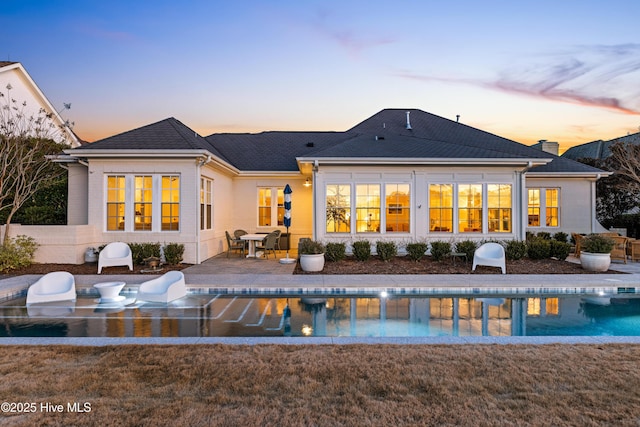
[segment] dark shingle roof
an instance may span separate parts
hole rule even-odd
[[[116,135],[88,144],[82,147],[84,150],[88,149],[95,150],[102,149],[117,150],[121,149],[140,150],[148,149],[153,150],[176,149],[174,150],[195,149],[199,149],[210,150],[211,148],[204,138],[203,138],[179,121],[174,118],[169,118],[164,120]]]
[[[280,171],[298,171],[298,166],[295,158],[306,156],[318,150],[333,146],[351,137],[350,132],[264,132],[256,134],[214,134],[204,138],[238,169],[249,171],[263,171],[267,170]]]
[[[575,160],[591,158],[589,159],[603,159],[609,157],[611,154],[610,147],[617,142],[631,143],[636,145],[640,144],[640,132],[617,138],[607,141],[599,140],[571,147],[563,153],[562,157]]]
[[[550,164],[534,168],[531,172],[600,172],[597,169],[541,151],[478,129],[419,110],[385,109],[345,132],[264,132],[256,134],[235,134],[229,133],[213,134],[203,138],[175,118],[171,118],[82,146],[82,150],[163,150],[168,149],[183,150],[196,149],[207,150],[241,171],[298,171],[297,158],[318,159],[339,157],[348,158],[485,159],[553,159]],[[406,111],[410,112],[411,129],[406,128]]]

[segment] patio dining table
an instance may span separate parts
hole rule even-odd
[[[256,242],[260,242],[264,240],[266,236],[265,234],[250,233],[242,235],[239,239],[249,241],[249,252],[246,257],[249,258],[255,258],[257,257],[255,249],[256,247]]]

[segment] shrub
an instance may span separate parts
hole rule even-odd
[[[128,243],[129,246],[132,252],[132,257],[134,264],[140,265],[144,264],[144,259],[151,257],[155,257],[160,258],[161,254],[161,247],[160,243]]]
[[[345,259],[346,255],[346,244],[344,243],[331,242],[326,244],[325,251],[325,258],[329,261],[336,262]]]
[[[542,239],[545,240],[551,240],[551,233],[541,231],[536,234],[536,238]]]
[[[582,239],[581,246],[581,251],[592,253],[610,253],[613,248],[615,244],[612,238],[597,234],[589,234]]]
[[[550,241],[542,238],[535,238],[530,241],[527,246],[527,251],[529,258],[534,259],[545,259],[550,257],[551,251],[550,249],[551,245]]]
[[[298,246],[298,251],[299,255],[309,255],[320,254],[325,253],[325,246],[320,242],[309,239],[301,239]]]
[[[410,259],[417,262],[422,258],[428,249],[428,244],[421,242],[414,243],[410,243],[406,245],[406,251]]]
[[[28,266],[32,263],[33,257],[39,245],[37,243],[34,238],[24,235],[20,235],[15,238],[8,238],[6,244],[0,246],[0,271],[6,271]]]
[[[366,261],[370,258],[371,254],[371,243],[367,240],[361,240],[353,242],[353,253],[355,257],[358,261]]]
[[[505,254],[508,260],[517,260],[521,259],[527,255],[527,243],[524,241],[515,240],[511,240],[506,242],[505,249]]]
[[[432,241],[431,244],[431,254],[434,260],[439,261],[443,259],[451,253],[451,245],[449,242],[441,241]]]
[[[471,240],[465,240],[456,243],[455,247],[455,251],[459,253],[465,253],[467,260],[472,260],[476,249],[478,247],[476,242]]]
[[[174,243],[170,243],[164,246],[164,254],[166,262],[171,265],[176,265],[181,263],[183,259],[183,256],[185,248],[183,244]]]
[[[571,252],[571,244],[565,241],[552,240],[550,247],[550,256],[556,258],[560,260],[565,260]]]
[[[569,236],[567,233],[562,232],[558,232],[553,235],[553,239],[559,242],[567,243]]]
[[[397,246],[395,242],[389,241],[376,241],[376,251],[381,260],[388,262],[397,255]]]

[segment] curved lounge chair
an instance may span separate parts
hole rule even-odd
[[[72,300],[75,301],[76,297],[75,279],[73,275],[67,272],[60,271],[46,274],[29,287],[28,291],[26,304],[29,305],[35,303]]]
[[[136,299],[144,301],[166,303],[186,296],[186,289],[184,275],[181,271],[170,271],[159,277],[145,282],[140,285]]]
[[[477,265],[500,267],[502,271],[502,274],[506,274],[506,270],[505,251],[503,246],[498,243],[490,242],[482,245],[475,251],[474,255],[472,271],[475,271]]]
[[[131,271],[133,270],[132,252],[130,248],[126,243],[120,242],[113,242],[106,245],[99,254],[98,267],[98,274],[100,274],[103,267],[112,266],[128,266]]]

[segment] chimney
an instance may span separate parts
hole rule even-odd
[[[554,142],[545,140],[539,140],[539,142],[531,146],[545,152],[556,155],[557,156],[559,152],[559,146],[558,142]]]
[[[412,130],[412,128],[410,122],[410,111],[407,111],[406,114],[406,129],[408,130]]]

